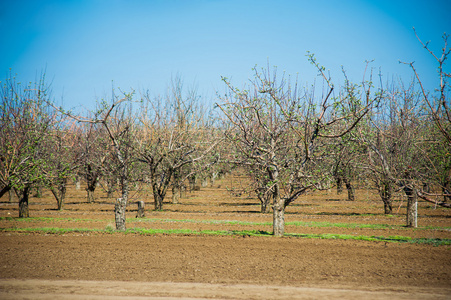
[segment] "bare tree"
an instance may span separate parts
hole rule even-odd
[[[412,192],[414,188],[421,180],[417,175],[421,173],[419,169],[422,156],[418,150],[418,146],[422,139],[422,127],[425,122],[422,112],[419,95],[416,91],[414,80],[406,88],[401,80],[397,82],[393,82],[387,86],[378,105],[373,107],[366,127],[361,127],[359,139],[368,147],[368,156],[366,168],[377,188],[384,204],[384,209],[386,214],[392,213],[392,197],[397,189],[403,190],[410,201],[413,201]],[[410,212],[410,208],[416,208],[413,204],[408,207],[410,216],[416,216],[416,212]],[[415,223],[414,221],[409,221],[409,225]]]
[[[105,128],[101,123],[91,122],[82,122],[81,125],[80,135],[77,146],[75,150],[82,158],[81,164],[78,170],[78,175],[86,181],[87,202],[92,203],[96,200],[95,191],[99,183],[105,172],[105,163],[109,156],[111,156],[109,137]],[[86,119],[89,120],[96,120],[101,119],[100,113],[108,108],[102,107],[95,114],[89,113]]]
[[[344,136],[360,121],[367,111],[365,105],[349,114],[340,116],[337,111],[348,99],[332,99],[333,85],[324,73],[324,68],[318,65],[313,55],[309,55],[309,60],[319,71],[326,85],[323,95],[320,99],[315,99],[314,89],[301,94],[296,81],[294,84],[283,77],[278,81],[276,70],[271,74],[269,70],[258,71],[254,68],[255,75],[248,89],[240,90],[232,85],[226,78],[222,78],[229,89],[229,93],[222,98],[223,103],[218,105],[228,120],[233,124],[233,128],[225,133],[230,142],[234,143],[239,152],[242,164],[257,166],[261,170],[265,170],[267,180],[265,193],[271,193],[273,213],[273,233],[277,236],[283,236],[285,220],[284,216],[285,208],[307,190],[316,187],[328,174],[319,168],[324,166],[325,158],[330,156],[328,143],[323,141]],[[366,101],[371,102],[368,97]]]
[[[151,97],[148,91],[143,94],[140,120],[143,127],[141,131],[139,150],[140,161],[147,166],[148,175],[152,188],[155,206],[155,210],[161,210],[163,206],[163,201],[172,182],[175,186],[174,193],[178,193],[181,183],[191,175],[195,174],[194,170],[199,170],[199,167],[192,169],[195,164],[207,164],[211,163],[204,160],[209,152],[215,147],[218,141],[206,139],[206,125],[203,121],[203,111],[198,100],[198,96],[195,90],[188,91],[187,95],[183,95],[183,85],[180,77],[175,77],[172,82],[170,89],[163,102],[161,97]]]
[[[337,187],[337,194],[340,194],[343,190],[343,183],[347,189],[348,201],[355,201],[355,190],[353,181],[356,179],[358,171],[358,165],[360,162],[363,150],[359,146],[353,139],[346,136],[339,140],[336,140],[332,148],[333,153],[332,158],[333,169],[332,174]]]
[[[43,180],[44,186],[48,187],[54,196],[57,202],[58,211],[63,209],[66,193],[67,183],[70,178],[75,176],[75,171],[80,165],[84,153],[77,151],[77,145],[81,137],[78,126],[71,120],[61,120],[48,134],[45,138],[43,145],[43,150],[42,154],[45,162],[42,166]]]
[[[122,92],[122,98],[116,96],[113,88],[112,100],[112,104],[103,103],[103,108],[99,111],[98,116],[94,119],[75,115],[69,112],[58,109],[62,113],[82,123],[95,124],[101,124],[104,128],[111,143],[112,153],[118,165],[120,179],[121,193],[121,197],[116,200],[114,212],[115,214],[116,230],[126,231],[126,218],[125,214],[129,193],[129,175],[133,160],[132,148],[134,148],[131,144],[132,139],[131,137],[133,130],[134,123],[132,119],[131,106],[128,107],[128,110],[119,110],[118,107],[123,103],[130,103],[132,99],[134,92],[128,93]]]
[[[436,55],[429,47],[429,42],[423,42],[417,34],[414,28],[413,30],[416,36],[423,47],[436,60],[438,67],[438,77],[439,81],[438,88],[434,93],[426,90],[413,62],[407,63],[413,71],[414,75],[418,82],[423,99],[424,105],[428,112],[430,120],[435,126],[431,128],[433,133],[436,132],[440,134],[442,138],[435,139],[436,143],[429,149],[434,151],[425,151],[428,155],[430,160],[428,163],[433,162],[434,168],[430,175],[438,179],[436,182],[442,187],[442,193],[444,200],[451,199],[451,159],[449,155],[451,151],[451,110],[448,98],[450,88],[449,83],[450,73],[445,71],[445,64],[451,52],[447,42],[449,35],[443,33],[443,39],[444,43],[440,55]],[[426,194],[428,193],[424,191],[418,194],[423,200],[430,201]]]

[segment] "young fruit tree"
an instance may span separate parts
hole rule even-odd
[[[105,129],[110,143],[110,153],[113,158],[110,163],[115,164],[118,173],[120,184],[121,197],[116,200],[114,211],[115,217],[116,229],[122,231],[126,231],[126,218],[125,213],[129,195],[130,173],[135,160],[134,153],[134,142],[135,124],[132,112],[131,102],[134,92],[128,93],[124,93],[122,98],[116,96],[113,89],[112,102],[111,106],[104,102],[95,119],[73,115],[72,113],[63,111],[62,109],[57,109],[62,113],[80,122],[94,125],[99,123]],[[128,108],[120,109],[120,104],[128,104]]]
[[[451,107],[449,101],[449,95],[450,89],[449,80],[451,73],[447,69],[446,62],[451,52],[447,42],[449,37],[446,33],[442,36],[444,44],[439,55],[433,52],[429,46],[429,42],[425,43],[419,37],[414,28],[414,33],[424,49],[426,49],[437,63],[438,79],[438,86],[436,90],[432,92],[425,89],[423,82],[413,62],[406,63],[412,70],[415,78],[419,84],[422,97],[421,105],[426,109],[428,118],[428,129],[429,139],[425,140],[422,151],[427,159],[427,167],[422,170],[428,170],[427,174],[433,179],[434,183],[440,186],[442,190],[443,202],[434,201],[430,196],[438,196],[441,194],[430,194],[428,190],[416,189],[418,196],[424,200],[446,207],[451,207],[446,201],[451,198]]]
[[[13,188],[19,199],[19,217],[29,217],[28,200],[31,188],[43,180],[42,167],[46,162],[43,153],[45,141],[55,121],[55,117],[49,110],[47,105],[49,88],[45,84],[43,75],[37,82],[24,85],[16,82],[15,78],[9,78],[2,82],[0,89],[0,182],[0,197]]]
[[[105,172],[105,162],[110,155],[110,151],[108,151],[110,143],[106,130],[102,124],[98,123],[80,123],[81,129],[79,143],[77,149],[77,151],[81,154],[82,158],[81,164],[78,173],[80,177],[84,178],[86,182],[87,202],[91,203],[95,202],[95,191],[99,183]],[[95,120],[101,118],[97,113],[93,116],[88,116],[88,119]]]
[[[41,165],[41,170],[43,174],[43,182],[44,186],[50,189],[56,200],[58,210],[63,210],[68,180],[75,177],[75,171],[79,168],[83,155],[78,149],[80,134],[79,129],[73,120],[67,119],[59,121],[45,138],[42,152],[45,163]]]
[[[406,88],[400,81],[386,86],[378,105],[373,107],[368,115],[366,126],[361,127],[355,136],[367,149],[367,159],[362,161],[369,178],[371,178],[379,192],[386,214],[392,214],[392,196],[397,189],[403,190],[408,198],[409,208],[414,208],[413,190],[420,172],[416,172],[415,178],[412,177],[414,170],[419,170],[418,162],[422,162],[422,155],[418,148],[419,143],[422,139],[422,128],[425,121],[422,117],[422,109],[419,105],[419,95],[415,90],[414,81]],[[412,211],[412,216],[416,215]]]
[[[222,103],[217,104],[232,127],[224,133],[237,150],[241,164],[255,168],[265,186],[258,191],[263,194],[270,194],[272,199],[273,219],[273,235],[283,237],[285,229],[285,208],[307,190],[315,188],[325,179],[329,179],[332,170],[328,170],[325,163],[330,156],[330,141],[343,136],[355,127],[367,112],[367,105],[346,114],[339,114],[350,99],[345,97],[333,98],[334,86],[324,73],[324,68],[318,65],[314,56],[309,54],[309,60],[318,70],[324,80],[325,86],[322,96],[317,98],[314,89],[301,91],[296,82],[293,84],[283,76],[278,80],[276,69],[273,73],[263,68],[260,72],[254,67],[254,78],[247,89],[241,90],[235,87],[225,77],[223,79],[228,88],[228,93],[221,97]],[[367,104],[371,102],[368,93]]]

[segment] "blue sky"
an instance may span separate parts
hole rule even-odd
[[[182,77],[186,88],[195,86],[205,101],[214,101],[216,91],[222,93],[225,89],[220,76],[229,77],[235,85],[242,87],[252,75],[252,67],[277,66],[279,70],[298,77],[302,85],[314,83],[317,73],[304,56],[308,50],[315,53],[318,61],[329,70],[336,85],[343,83],[341,65],[346,69],[351,80],[361,81],[365,67],[365,60],[375,60],[371,65],[377,72],[380,66],[385,81],[397,75],[408,81],[413,74],[407,65],[398,64],[398,60],[414,62],[428,89],[436,88],[438,81],[434,59],[424,50],[415,37],[412,27],[416,28],[421,38],[430,42],[431,49],[439,52],[443,44],[442,33],[451,33],[451,1],[426,0],[422,1],[391,0],[387,1],[325,0],[313,1],[221,0],[203,1],[199,0],[131,1],[108,0],[48,1],[0,0],[0,79],[6,78],[10,69],[22,81],[32,81],[43,71],[52,83],[53,97],[67,108],[80,107],[94,109],[96,99],[109,98],[112,84],[126,91],[132,88],[139,92],[148,88],[153,95],[164,94],[172,76],[178,74]]]

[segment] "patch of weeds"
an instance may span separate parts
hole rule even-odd
[[[105,232],[110,233],[112,233],[116,231],[115,227],[113,226],[115,225],[109,224],[105,227]]]
[[[436,246],[451,245],[451,239],[437,239],[419,238],[415,238],[400,236],[391,236],[387,237],[379,236],[363,236],[361,235],[357,236],[341,234],[286,234],[286,236],[289,236],[303,238],[312,238],[329,239],[352,240],[374,241],[391,242],[401,243],[424,244]]]
[[[451,239],[447,239],[431,238],[415,238],[410,241],[410,243],[421,244],[431,245],[436,246],[451,245]]]

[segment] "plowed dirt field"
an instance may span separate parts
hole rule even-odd
[[[418,229],[405,228],[405,200],[401,197],[395,202],[394,215],[384,215],[382,203],[373,191],[357,190],[357,201],[345,201],[346,194],[337,195],[335,190],[313,192],[303,196],[286,209],[286,233],[291,236],[276,238],[267,234],[271,229],[272,213],[261,214],[258,200],[247,194],[236,195],[243,184],[243,178],[230,176],[213,184],[187,194],[178,204],[170,204],[171,194],[167,196],[163,211],[153,211],[153,202],[148,191],[133,192],[127,215],[127,233],[114,232],[113,199],[108,199],[99,186],[96,203],[86,203],[86,193],[71,186],[68,193],[64,210],[58,211],[52,195],[44,190],[41,198],[30,198],[30,219],[18,219],[17,198],[11,203],[6,194],[0,201],[0,299],[181,299],[451,299],[451,246],[433,242],[451,240],[451,210],[419,202]],[[144,200],[146,205],[146,218],[136,219],[136,200]]]

